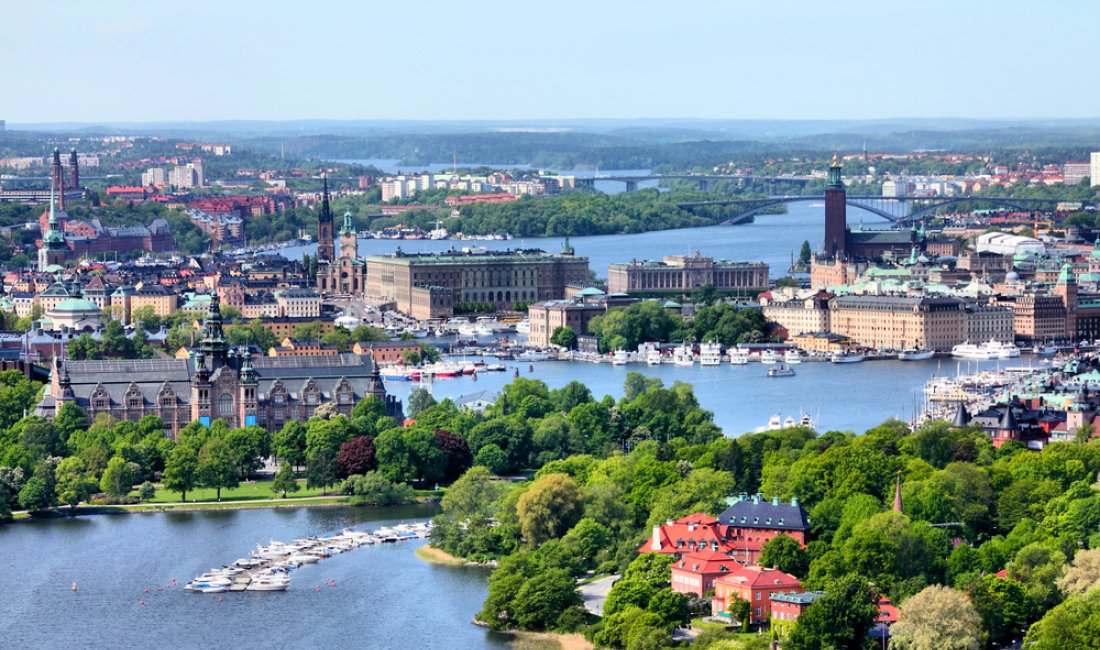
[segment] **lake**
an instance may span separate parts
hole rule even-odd
[[[437,510],[424,505],[386,509],[337,507],[91,516],[0,526],[4,566],[0,574],[0,646],[11,648],[314,648],[507,648],[507,638],[470,624],[485,597],[487,569],[447,567],[425,563],[413,554],[420,541],[363,547],[297,570],[287,592],[202,594],[184,592],[181,586],[197,574],[247,555],[259,543],[335,532],[353,526],[363,530],[431,517]],[[166,590],[173,577],[180,584]]]

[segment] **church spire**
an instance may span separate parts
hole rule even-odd
[[[201,352],[210,357],[211,361],[225,357],[227,352],[227,346],[222,327],[222,317],[220,311],[220,301],[217,292],[212,292],[209,305],[204,321],[203,336],[199,348]]]

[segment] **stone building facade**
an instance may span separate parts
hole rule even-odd
[[[667,256],[661,262],[637,261],[621,264],[610,264],[608,272],[608,293],[638,294],[687,293],[706,285],[713,285],[718,291],[745,294],[754,294],[767,290],[769,283],[769,266],[762,262],[734,262],[703,256],[697,251],[693,256]]]

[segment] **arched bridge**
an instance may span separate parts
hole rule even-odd
[[[1078,202],[1072,199],[1055,198],[952,197],[894,196],[862,195],[846,195],[846,205],[862,209],[893,223],[906,224],[923,220],[928,215],[945,206],[963,203],[978,203],[998,205],[1024,210],[1052,208],[1060,203]],[[822,202],[826,198],[822,195],[809,196],[780,196],[750,199],[733,199],[679,203],[678,207],[687,208],[717,205],[746,205],[745,211],[726,221],[724,225],[732,225],[744,222],[765,208],[780,204],[811,201]]]

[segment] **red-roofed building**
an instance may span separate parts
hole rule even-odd
[[[501,203],[514,201],[518,200],[518,196],[507,193],[493,193],[489,194],[481,194],[446,197],[445,202],[448,206],[455,207],[480,203]]]
[[[726,553],[733,551],[726,539],[726,527],[719,525],[716,519],[700,512],[689,515],[661,526],[654,526],[651,538],[639,548],[639,553],[662,553],[680,557],[688,553],[714,551]]]
[[[146,197],[147,188],[142,186],[113,186],[107,188],[106,191],[108,198],[125,200],[130,201],[144,201]]]
[[[760,624],[769,620],[771,615],[771,597],[780,594],[794,594],[802,591],[800,580],[777,569],[766,568],[754,565],[738,567],[713,581],[714,595],[712,602],[712,616],[730,618],[729,605],[736,597],[750,602],[750,624]]]
[[[670,584],[673,591],[700,597],[712,588],[714,580],[729,572],[738,566],[730,556],[720,551],[704,551],[687,553],[671,566]]]

